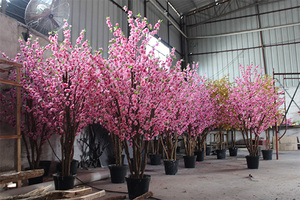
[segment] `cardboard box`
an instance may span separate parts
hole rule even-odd
[[[297,143],[298,139],[297,136],[284,136],[284,138],[283,136],[279,142],[279,151],[291,151],[298,150],[298,146]],[[276,149],[276,137],[273,137],[273,149]]]

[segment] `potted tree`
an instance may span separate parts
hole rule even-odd
[[[194,151],[196,144],[198,135],[202,133],[207,128],[216,122],[214,120],[215,110],[213,109],[214,105],[210,98],[210,94],[205,84],[206,80],[199,76],[196,71],[197,67],[193,65],[191,70],[189,66],[187,68],[185,78],[188,84],[186,85],[188,86],[185,94],[188,98],[185,106],[186,112],[185,118],[187,126],[186,125],[186,131],[184,135],[183,133],[186,155],[184,158],[185,162],[185,167],[190,168],[194,168],[195,166],[196,156],[194,156]]]
[[[35,80],[40,86],[40,90],[34,90],[34,97],[49,113],[47,120],[52,123],[55,132],[60,135],[61,153],[61,162],[62,170],[60,174],[53,175],[57,189],[69,189],[74,187],[74,183],[75,175],[71,175],[70,168],[74,153],[74,143],[76,135],[80,132],[83,127],[92,122],[93,117],[96,113],[94,95],[97,95],[94,91],[97,85],[101,83],[100,78],[94,64],[95,60],[95,56],[91,54],[91,48],[86,40],[83,43],[84,31],[82,31],[74,46],[70,44],[70,28],[66,22],[63,30],[64,38],[63,42],[59,45],[57,33],[49,36],[50,44],[43,48],[36,45],[34,49],[38,50],[51,51],[51,56],[44,60],[39,60],[43,66],[37,69],[38,75]]]
[[[265,130],[266,139],[265,142],[265,147],[267,148],[262,150],[263,160],[272,160],[273,149],[272,151],[271,147],[270,138],[269,130]]]
[[[172,62],[171,56],[165,61],[161,61],[154,56],[154,50],[146,53],[146,47],[150,39],[147,34],[152,35],[156,34],[159,27],[159,22],[153,27],[147,24],[146,19],[142,19],[138,16],[134,19],[130,10],[125,9],[128,14],[128,21],[130,29],[128,38],[123,34],[118,24],[113,28],[109,18],[107,18],[107,23],[114,36],[110,41],[108,63],[106,67],[108,68],[108,77],[103,81],[108,82],[107,92],[109,97],[108,99],[113,104],[113,109],[109,108],[104,108],[105,115],[104,118],[112,120],[104,120],[105,126],[111,134],[115,134],[119,136],[123,143],[129,166],[130,174],[126,179],[129,194],[129,198],[132,199],[148,191],[151,177],[144,174],[147,160],[146,158],[149,146],[149,141],[159,134],[160,130],[157,124],[164,123],[164,106],[169,102],[166,102],[167,96],[167,92],[162,85],[167,84],[168,70]],[[130,158],[129,146],[132,150],[132,161]]]
[[[233,128],[229,130],[227,130],[227,134],[229,134],[230,131],[231,133],[231,144],[229,148],[229,155],[232,156],[237,156],[238,148],[237,146],[236,148],[236,130]]]
[[[216,122],[215,126],[218,130],[219,143],[218,148],[216,151],[217,153],[217,158],[220,159],[225,159],[226,155],[226,151],[224,139],[224,134],[223,130],[227,130],[231,129],[230,123],[229,123],[228,119],[230,114],[228,109],[227,108],[228,101],[229,95],[229,90],[231,86],[229,82],[228,76],[225,76],[219,80],[217,80],[209,82],[208,87],[213,91],[211,95],[212,99],[215,99],[214,104],[217,114],[215,115],[216,117]]]
[[[186,94],[188,86],[188,82],[185,80],[185,76],[186,70],[182,71],[180,66],[181,62],[177,62],[176,67],[170,71],[170,78],[173,84],[168,84],[172,87],[171,91],[172,91],[169,95],[169,103],[165,108],[168,117],[163,126],[162,131],[163,129],[162,135],[160,138],[163,145],[163,149],[165,153],[166,158],[164,161],[164,166],[166,175],[176,175],[178,171],[177,149],[178,143],[178,139],[183,133],[187,126],[186,121],[186,116],[188,111],[189,110],[185,108],[188,101],[188,96],[184,94]]]
[[[198,157],[196,157],[196,161],[203,161],[205,156],[205,152],[207,147],[206,143],[206,139],[209,132],[209,130],[207,127],[202,133],[197,136],[196,149],[197,150],[193,153]]]
[[[111,134],[111,137],[115,155],[115,164],[113,164],[109,165],[109,167],[111,178],[111,182],[114,183],[124,183],[125,181],[125,176],[127,175],[128,165],[125,165],[123,161],[122,153],[124,148],[123,147],[123,143],[119,137],[119,136],[115,134]]]
[[[150,164],[153,165],[159,165],[161,164],[161,160],[162,154],[160,153],[161,141],[160,137],[162,136],[159,135],[155,137],[154,137],[152,141],[150,143],[151,149],[151,153],[149,154],[150,160]]]
[[[235,86],[230,90],[229,101],[229,105],[228,109],[231,109],[232,118],[231,116],[232,124],[237,124],[241,132],[250,156],[246,156],[249,169],[257,169],[259,165],[258,144],[259,146],[259,135],[269,127],[275,124],[279,107],[282,105],[283,101],[276,89],[272,86],[275,82],[268,76],[264,76],[259,73],[257,67],[249,66],[245,67],[240,66],[242,77],[235,79]]]

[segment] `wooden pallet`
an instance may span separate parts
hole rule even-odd
[[[50,185],[45,187],[37,189],[25,194],[12,196],[8,197],[0,197],[0,200],[16,200],[20,199],[25,200],[51,200],[58,199],[79,200],[92,200],[98,198],[99,198],[105,195],[105,190],[102,190],[98,192],[94,193],[92,193],[92,188],[81,187],[72,189],[73,190],[62,190],[46,191],[52,186]]]
[[[37,170],[32,170],[16,172],[12,172],[0,174],[0,184],[4,184],[6,183],[19,181],[24,180],[31,178],[42,176],[44,173],[44,169],[35,169]]]

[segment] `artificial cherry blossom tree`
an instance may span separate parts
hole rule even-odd
[[[215,116],[215,121],[214,128],[218,129],[219,131],[219,148],[221,149],[225,149],[223,138],[223,134],[222,130],[228,130],[232,129],[232,125],[230,122],[230,113],[228,109],[229,91],[232,85],[229,81],[228,75],[221,78],[222,79],[212,81],[208,81],[207,85],[209,89],[211,92],[211,98],[214,104],[214,109],[216,113]]]
[[[128,22],[130,29],[129,36],[125,37],[117,23],[114,28],[107,17],[107,23],[114,36],[110,41],[108,63],[108,73],[103,75],[104,81],[107,88],[105,100],[107,99],[106,103],[112,105],[106,107],[102,110],[104,114],[102,120],[105,127],[110,133],[118,136],[123,143],[128,160],[132,178],[143,178],[147,159],[147,154],[149,141],[159,134],[161,126],[157,124],[163,124],[167,116],[167,112],[165,112],[165,108],[168,103],[168,90],[170,87],[165,87],[169,84],[168,77],[168,70],[170,67],[173,59],[169,56],[164,62],[155,57],[153,48],[148,54],[146,51],[146,47],[150,39],[149,35],[154,35],[158,32],[160,21],[153,28],[151,24],[147,24],[146,18],[142,19],[138,16],[134,18],[131,11],[125,9],[128,13]],[[133,148],[133,162],[129,159],[130,157],[128,143]]]
[[[230,89],[229,98],[229,103],[228,108],[232,114],[231,119],[231,123],[238,126],[241,131],[248,150],[250,156],[258,156],[258,149],[259,135],[271,126],[275,125],[275,123],[278,117],[278,111],[283,102],[283,100],[280,95],[273,86],[274,80],[271,79],[271,77],[263,75],[258,71],[258,66],[249,65],[245,68],[240,66],[242,76],[235,79],[233,88]]]
[[[186,71],[185,78],[188,84],[184,95],[187,97],[184,110],[185,115],[186,131],[184,135],[185,149],[187,156],[193,156],[195,147],[197,143],[197,138],[201,133],[205,133],[204,130],[212,126],[215,122],[215,111],[213,102],[210,97],[210,93],[207,88],[205,84],[206,80],[202,77],[200,77],[196,71],[197,69],[196,65],[192,65],[191,70],[189,66],[188,66]]]
[[[99,86],[101,78],[95,64],[96,60],[99,67],[101,57],[100,52],[93,55],[88,41],[83,41],[84,35],[83,30],[73,46],[70,41],[70,26],[65,22],[63,34],[64,34],[64,41],[59,45],[57,33],[49,36],[50,44],[45,47],[45,51],[50,51],[52,56],[42,61],[42,66],[37,69],[38,76],[35,77],[35,82],[39,84],[39,89],[28,87],[32,90],[34,99],[42,105],[48,112],[48,117],[44,118],[52,124],[55,133],[60,134],[62,171],[62,176],[70,176],[70,164],[73,158],[74,152],[74,143],[76,135],[95,118],[98,113],[95,106],[102,107],[95,101],[95,96],[100,95],[101,91]]]

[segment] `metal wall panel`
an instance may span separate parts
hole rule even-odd
[[[77,38],[82,30],[85,29],[86,31],[85,35],[87,40],[91,43],[93,50],[98,50],[99,48],[103,48],[104,55],[106,58],[107,54],[108,42],[112,35],[109,30],[106,23],[106,17],[110,17],[112,24],[119,23],[124,33],[127,33],[126,14],[118,7],[108,0],[73,0],[69,1],[71,10],[69,22],[72,26],[72,34],[71,38],[74,45]],[[122,6],[124,6],[126,2],[121,0],[116,0],[116,2]]]
[[[246,66],[250,64],[259,65],[263,68],[263,63],[261,43],[259,32],[251,32],[244,34],[239,34],[228,36],[191,40],[189,42],[189,53],[194,55],[189,55],[189,61],[195,61],[199,62],[200,68],[199,73],[204,74],[213,79],[218,79],[229,73],[230,80],[233,80],[233,77],[239,76],[239,64]],[[300,25],[296,26],[272,29],[263,31],[262,36],[264,45],[266,62],[267,73],[272,75],[273,67],[275,72],[300,72]],[[260,13],[266,13],[261,15],[261,28],[267,27],[278,26],[300,22],[300,1],[294,0],[287,0],[279,2],[261,5],[259,8]],[[197,36],[207,36],[256,29],[259,27],[257,15],[250,17],[246,17],[205,24],[195,27],[189,29],[188,35],[192,37]],[[220,19],[226,19],[255,14],[257,13],[256,6],[230,14]],[[291,80],[286,82],[286,86],[294,86],[299,80]],[[197,23],[196,18],[188,17],[188,24]],[[281,8],[282,11],[278,12]]]
[[[119,8],[110,1],[108,0],[69,0],[71,11],[69,22],[72,26],[72,43],[74,44],[82,29],[86,29],[86,37],[90,42],[94,50],[101,48],[103,48],[104,56],[106,57],[108,42],[112,35],[107,27],[106,22],[106,17],[110,16],[112,24],[119,23],[124,33],[127,34],[128,27],[127,24],[127,15]],[[157,9],[155,9],[151,3],[147,2],[146,4],[147,8],[146,10],[147,14],[148,22],[154,25],[159,19],[163,20],[158,34],[166,43],[169,40],[171,46],[176,48],[181,53],[181,49],[180,34],[174,27],[170,26],[170,35],[168,39],[168,22],[164,15],[160,13]],[[132,6],[133,15],[141,14],[141,16],[144,16],[144,0],[132,0]],[[118,0],[114,1],[123,7],[124,5],[128,6],[128,1]],[[167,8],[167,4],[165,0],[160,0],[161,5]],[[174,12],[172,11],[173,16],[179,20],[178,16],[174,15]],[[179,60],[182,57],[177,56]]]

